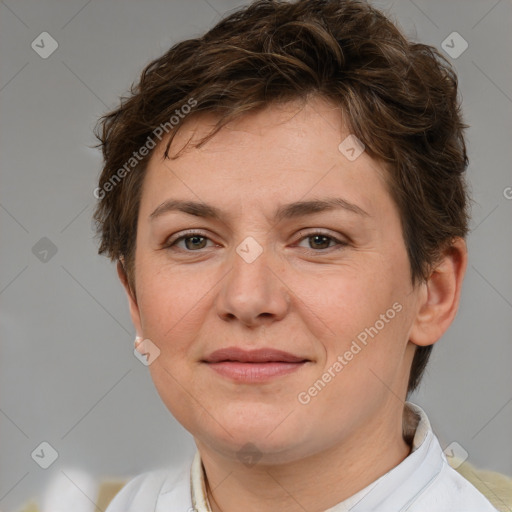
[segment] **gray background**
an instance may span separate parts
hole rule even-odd
[[[37,497],[58,477],[91,493],[78,469],[95,476],[127,476],[189,456],[195,448],[191,439],[160,402],[146,369],[133,355],[133,333],[125,299],[112,264],[97,255],[92,228],[93,189],[102,163],[91,131],[98,117],[115,104],[146,64],[180,39],[199,35],[238,3],[226,0],[148,1],[93,0],[53,1],[0,1],[0,40],[1,178],[0,201],[1,246],[0,287],[2,341],[0,359],[0,510],[14,510],[30,497]],[[511,322],[512,310],[511,235],[512,183],[511,171],[512,69],[510,62],[512,9],[511,0],[435,0],[377,2],[415,39],[438,47],[451,32],[458,31],[470,46],[454,63],[459,75],[466,120],[471,126],[468,136],[471,163],[469,175],[474,198],[472,233],[469,238],[470,259],[459,316],[436,349],[420,392],[413,398],[426,409],[444,447],[455,440],[468,452],[471,463],[512,474],[512,427]],[[30,456],[41,441],[48,441],[60,454],[50,469],[41,469]],[[48,31],[60,46],[51,56],[44,60],[30,46],[41,32]],[[51,240],[58,252],[46,255],[31,248],[44,236]]]

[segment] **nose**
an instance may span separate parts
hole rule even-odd
[[[254,327],[260,325],[266,325],[284,318],[290,306],[290,297],[289,290],[283,280],[282,269],[280,273],[269,249],[265,249],[254,259],[244,256],[244,247],[239,247],[239,252],[234,252],[231,259],[232,267],[223,280],[216,302],[217,313],[223,320],[233,322],[238,321],[249,327]],[[248,248],[253,251],[254,247]]]

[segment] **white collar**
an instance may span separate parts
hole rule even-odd
[[[412,438],[412,450],[409,456],[397,466],[365,488],[349,498],[324,512],[354,512],[374,510],[384,511],[391,510],[397,511],[404,510],[424,491],[440,472],[445,460],[438,442],[432,431],[430,423],[425,413],[421,408],[414,404],[406,401],[404,413],[404,432],[409,434]],[[204,470],[198,450],[192,464],[190,476],[192,503],[196,512],[212,512],[206,493]],[[397,492],[400,488],[404,492]]]

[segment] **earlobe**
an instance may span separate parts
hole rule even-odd
[[[427,346],[436,343],[446,331],[454,319],[459,306],[462,284],[467,264],[467,250],[465,241],[461,238],[456,238],[443,254],[443,258],[433,270],[427,281],[421,285],[423,289],[419,300],[417,314],[408,339],[414,344],[420,346]]]
[[[143,337],[140,313],[135,292],[130,285],[128,277],[122,261],[123,260],[117,261],[117,270],[119,278],[122,284],[128,299],[129,308],[130,314],[136,333],[137,337]]]

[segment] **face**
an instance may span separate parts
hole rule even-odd
[[[355,437],[368,425],[385,424],[389,411],[401,411],[405,391],[413,352],[408,340],[418,307],[419,292],[411,286],[410,267],[402,234],[399,213],[385,185],[385,167],[364,152],[352,162],[337,146],[348,136],[339,109],[317,98],[304,105],[293,103],[250,114],[227,126],[200,148],[189,147],[177,160],[162,159],[164,147],[157,148],[149,163],[141,197],[135,258],[136,301],[131,302],[132,317],[139,335],[157,345],[161,354],[150,366],[151,376],[166,406],[198,442],[230,457],[249,442],[272,461],[290,461],[326,450]],[[203,116],[187,122],[172,143],[177,152],[191,137],[194,142],[209,132],[215,119]]]

